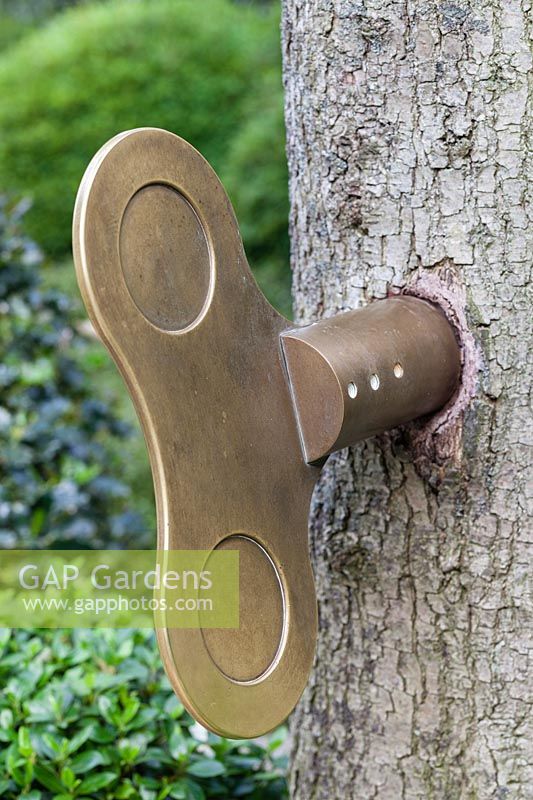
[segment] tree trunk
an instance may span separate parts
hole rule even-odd
[[[531,74],[530,40],[525,32],[530,0],[423,2],[391,0],[284,0],[283,31],[295,307],[297,321],[308,321],[354,307],[396,291],[407,291],[439,301],[456,327],[463,349],[463,382],[457,397],[436,418],[369,441],[330,458],[314,497],[309,534],[318,592],[320,630],[316,664],[307,692],[293,718],[294,747],[291,786],[295,800],[434,798],[475,800],[531,798],[532,716],[526,674],[528,637],[532,626],[531,606],[527,607],[527,498],[529,283],[532,205],[526,202],[528,78]]]

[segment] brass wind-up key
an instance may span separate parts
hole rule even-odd
[[[460,354],[454,333],[441,311],[425,301],[406,296],[390,298],[300,329],[276,312],[265,299],[249,270],[232,207],[215,172],[193,147],[175,135],[159,129],[137,129],[116,136],[101,149],[87,169],[78,194],[74,222],[74,254],[79,283],[90,317],[121,371],[141,421],[150,454],[157,501],[158,549],[239,550],[240,624],[239,629],[161,629],[156,633],[169,680],[191,714],[211,730],[226,736],[251,737],[269,731],[285,719],[300,697],[313,662],[317,622],[315,593],[307,546],[309,503],[323,461],[330,452],[444,406],[454,392],[460,374]]]

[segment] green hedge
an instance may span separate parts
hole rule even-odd
[[[0,796],[5,800],[200,800],[204,798],[244,798],[248,800],[280,800],[287,796],[284,772],[286,761],[275,754],[285,735],[281,729],[265,743],[226,740],[208,733],[193,721],[175,697],[163,672],[152,632],[109,630],[10,631],[0,628],[0,680],[3,690],[0,696]]]
[[[63,258],[70,250],[71,217],[76,189],[89,159],[104,142],[120,130],[142,126],[164,127],[187,138],[212,162],[224,182],[228,182],[244,231],[251,261],[257,261],[279,296],[275,299],[287,309],[287,180],[284,154],[279,42],[279,9],[232,4],[229,0],[114,0],[105,4],[85,5],[58,15],[43,29],[30,34],[0,57],[0,188],[35,200],[27,221],[27,231],[53,258]]]

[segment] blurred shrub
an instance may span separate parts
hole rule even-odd
[[[22,37],[27,32],[28,24],[6,14],[3,14],[0,7],[0,53]]]
[[[288,171],[285,156],[285,133],[283,113],[283,95],[278,91],[279,73],[277,67],[263,71],[260,90],[245,101],[244,108],[246,121],[236,133],[230,144],[225,170],[225,186],[233,201],[246,249],[259,282],[271,302],[287,316],[291,316],[288,229]]]
[[[120,462],[110,456],[109,441],[126,437],[130,429],[117,419],[106,404],[93,398],[94,390],[89,377],[80,365],[88,342],[74,329],[71,302],[60,292],[41,289],[37,272],[43,257],[32,242],[20,235],[17,224],[24,209],[20,204],[10,215],[5,202],[0,199],[0,547],[142,547],[148,538],[140,516],[129,511],[130,490],[113,476],[120,474]]]
[[[0,0],[0,53],[8,47],[14,44],[34,27],[41,24],[54,14],[64,9],[68,6],[91,1],[89,0]]]
[[[209,159],[222,178],[229,181],[252,262],[262,263],[265,280],[274,282],[273,291],[287,311],[287,237],[287,193],[283,132],[278,9],[233,4],[228,0],[136,0],[116,0],[103,4],[82,6],[55,17],[45,29],[28,35],[0,59],[0,185],[35,200],[28,218],[28,232],[52,257],[63,257],[70,249],[70,225],[75,192],[87,163],[98,148],[117,131],[142,126],[164,127],[185,137]]]
[[[165,800],[201,800],[205,798],[247,798],[251,800],[280,800],[287,797],[284,776],[285,760],[274,753],[285,738],[282,730],[273,735],[266,746],[256,742],[230,741],[208,733],[193,721],[175,697],[163,673],[152,632],[107,630],[36,631],[0,629],[0,681],[4,689],[0,698],[0,796],[6,800],[99,800]]]
[[[0,13],[6,14],[13,18],[35,22],[46,18],[57,12],[62,10],[69,6],[88,1],[89,0],[0,0]]]

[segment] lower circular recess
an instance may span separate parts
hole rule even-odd
[[[275,663],[280,655],[284,636],[286,611],[282,584],[277,570],[267,551],[253,539],[244,535],[231,535],[218,544],[215,550],[239,550],[239,629],[202,629],[205,646],[213,662],[222,673],[231,680],[244,683],[261,679]]]

